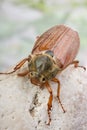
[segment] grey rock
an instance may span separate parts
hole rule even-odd
[[[47,104],[49,96],[49,93],[46,88],[42,89],[37,86],[33,85],[28,78],[28,76],[22,77],[18,77],[17,75],[18,71],[14,73],[9,75],[0,75],[0,130],[87,130],[87,73],[81,68],[74,68],[72,64],[70,67],[69,67],[57,76],[61,83],[61,88],[60,95],[61,101],[63,105],[66,110],[66,114],[65,112],[64,114],[58,102],[56,96],[57,84],[50,82],[50,84],[52,87],[54,95],[53,104],[51,114],[51,118],[52,120],[50,126],[46,125],[47,120],[48,122],[47,108]],[[26,69],[26,65],[19,70],[20,71],[22,71]]]

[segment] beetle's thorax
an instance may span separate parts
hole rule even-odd
[[[37,80],[40,84],[43,83],[44,83],[49,80],[55,77],[57,74],[59,70],[58,65],[57,67],[56,63],[51,55],[44,53],[40,54],[33,55],[32,54],[31,59],[28,65],[29,69],[30,80],[31,79],[35,79],[35,82]]]

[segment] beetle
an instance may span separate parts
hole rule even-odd
[[[31,53],[28,57],[28,58],[23,59],[21,62],[14,67],[13,71],[5,73],[0,73],[1,74],[11,74],[21,68],[26,61],[28,62],[28,70],[25,71],[17,74],[19,76],[24,76],[28,75],[29,79],[30,79],[31,83],[41,87],[43,86],[46,87],[50,95],[49,98],[47,106],[48,106],[47,113],[48,111],[48,119],[49,119],[47,124],[50,125],[51,119],[51,110],[52,106],[53,94],[52,89],[49,83],[49,81],[52,81],[58,84],[57,93],[57,98],[60,105],[64,113],[65,113],[65,110],[61,102],[60,97],[60,82],[57,77],[55,76],[61,72],[70,65],[74,63],[74,67],[81,67],[85,69],[86,68],[82,66],[78,66],[79,61],[75,60],[74,60],[77,54],[80,44],[78,33],[69,27],[68,27],[64,25],[57,25],[53,27],[47,30],[47,31],[37,38],[37,39]]]

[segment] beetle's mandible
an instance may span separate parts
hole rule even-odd
[[[82,66],[78,66],[79,61],[75,60],[74,60],[76,56],[80,45],[78,33],[72,29],[64,25],[56,25],[48,30],[39,37],[37,39],[34,46],[32,51],[28,58],[23,59],[21,62],[14,67],[13,71],[6,73],[0,73],[1,74],[11,74],[21,68],[26,61],[28,62],[28,70],[24,71],[25,72],[18,73],[18,76],[24,76],[28,75],[29,79],[30,79],[31,83],[37,85],[41,87],[43,86],[46,87],[50,94],[48,102],[48,108],[47,110],[49,119],[47,124],[50,125],[51,119],[51,113],[50,113],[52,106],[53,94],[49,81],[52,81],[58,84],[57,95],[58,101],[64,113],[65,111],[65,110],[61,102],[60,97],[60,82],[55,76],[62,71],[67,67],[72,64],[74,64],[74,67],[81,67],[85,69],[86,68]]]

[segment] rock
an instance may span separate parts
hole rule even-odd
[[[49,93],[46,88],[42,89],[37,86],[34,85],[29,81],[28,76],[22,77],[18,77],[17,75],[18,71],[12,74],[8,75],[0,75],[0,130],[87,130],[87,73],[81,68],[74,68],[72,64],[70,66],[57,76],[61,83],[61,88],[60,95],[61,101],[63,105],[66,110],[66,114],[65,112],[64,114],[58,102],[56,96],[57,84],[52,82],[49,83],[52,87],[54,95],[52,111],[51,112],[51,118],[52,120],[50,126],[46,125],[46,123],[48,120],[47,108],[47,104],[49,96]],[[22,67],[19,71],[23,71],[26,67]]]

